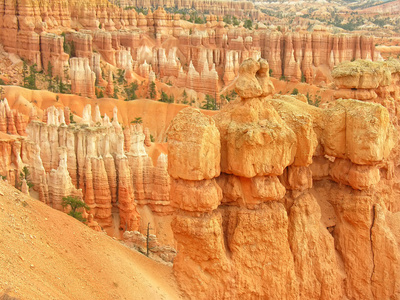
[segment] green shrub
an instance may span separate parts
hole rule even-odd
[[[83,218],[82,213],[77,211],[77,209],[82,208],[88,210],[90,209],[88,205],[77,197],[75,196],[68,196],[62,198],[62,206],[65,208],[69,206],[70,206],[71,209],[68,214],[69,215],[82,222],[86,222],[86,218]]]
[[[142,124],[143,122],[142,117],[137,117],[132,121],[130,122],[133,124]]]
[[[319,106],[321,102],[321,96],[317,95],[314,95],[314,102],[312,99],[311,95],[307,92],[306,96],[308,104],[311,105],[318,107],[319,107]]]

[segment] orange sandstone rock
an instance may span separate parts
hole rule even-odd
[[[168,142],[169,166],[168,164],[169,174],[176,179],[195,180],[210,179],[219,175],[220,171],[220,135],[215,125],[214,121],[211,117],[204,115],[198,110],[191,108],[186,108],[180,112],[172,122],[168,134]]]

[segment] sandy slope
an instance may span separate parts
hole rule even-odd
[[[126,248],[117,241],[101,233],[96,232],[65,214],[55,210],[36,200],[29,198],[0,180],[0,297],[6,291],[8,295],[24,299],[158,299],[183,299],[175,281],[171,267],[159,264],[138,253]]]

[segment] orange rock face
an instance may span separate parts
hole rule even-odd
[[[33,117],[27,129],[29,138],[20,141],[1,143],[3,154],[0,166],[0,174],[6,177],[11,184],[16,184],[19,177],[19,173],[26,164],[31,174],[30,180],[34,185],[33,189],[38,192],[40,200],[59,210],[63,210],[61,203],[63,197],[71,195],[81,196],[89,206],[95,222],[107,231],[113,232],[113,211],[119,219],[118,227],[122,230],[138,230],[140,225],[140,216],[136,208],[138,204],[142,206],[148,205],[155,213],[162,215],[171,213],[175,210],[170,204],[170,180],[167,170],[167,161],[166,156],[160,156],[156,165],[153,165],[151,158],[146,153],[144,144],[145,135],[141,126],[137,125],[130,128],[129,151],[124,152],[124,136],[118,121],[117,113],[115,109],[113,124],[108,117],[101,118],[98,106],[94,111],[95,123],[92,119],[91,106],[87,105],[84,110],[81,124],[65,125],[65,110],[49,107],[45,112],[47,124],[39,121]],[[5,108],[7,103],[2,103]]]
[[[16,110],[11,110],[8,103],[7,99],[5,99],[0,101],[0,132],[7,133],[13,135],[19,135],[23,136],[26,135],[26,121],[23,115]]]
[[[42,57],[43,67],[49,73],[49,65],[52,69],[53,76],[60,76],[60,78],[64,78],[64,70],[68,70],[69,66],[68,60],[69,58],[68,54],[65,53],[63,48],[64,42],[62,37],[55,34],[47,33],[41,33],[41,53]]]
[[[295,82],[304,81],[308,83],[329,84],[332,80],[329,71],[340,62],[361,59],[380,60],[379,54],[375,49],[373,38],[359,35],[335,35],[317,27],[312,33],[296,32],[283,34],[275,30],[261,30],[249,31],[242,27],[236,28],[225,28],[223,21],[217,21],[216,15],[234,15],[242,17],[244,8],[247,14],[255,18],[259,12],[251,2],[239,1],[216,2],[212,1],[152,2],[158,9],[145,15],[136,13],[134,9],[126,10],[116,7],[106,0],[88,1],[78,1],[58,0],[51,3],[38,3],[30,1],[24,1],[18,5],[8,2],[0,5],[0,39],[6,52],[15,53],[31,63],[36,63],[39,71],[43,69],[47,72],[50,61],[54,75],[64,76],[68,68],[71,70],[72,93],[93,98],[94,94],[92,81],[94,76],[96,84],[106,85],[103,81],[101,68],[107,63],[124,71],[127,81],[134,80],[137,75],[147,79],[152,72],[163,82],[172,82],[176,87],[190,89],[198,93],[215,97],[218,102],[221,89],[237,78],[240,64],[248,58],[258,59],[262,57],[268,61],[273,77]],[[162,6],[169,6],[185,8],[191,7],[216,14],[208,17],[206,26],[189,25],[177,15],[167,14]],[[125,7],[150,6],[146,1],[118,1],[118,5]],[[66,32],[65,38],[53,32]],[[87,58],[89,62],[75,62]],[[105,75],[111,70],[107,66]],[[74,57],[68,62],[69,55]]]
[[[236,89],[241,99],[232,102],[213,118],[220,133],[221,145],[221,174],[214,176],[223,193],[220,201],[209,180],[200,178],[177,179],[171,186],[171,201],[180,211],[171,225],[178,244],[178,253],[174,263],[175,274],[183,290],[193,299],[283,299],[340,299],[344,298],[373,299],[396,297],[398,283],[399,251],[397,245],[400,240],[391,220],[397,220],[398,210],[384,204],[394,198],[396,193],[386,192],[391,183],[381,178],[387,169],[385,162],[395,155],[396,133],[388,111],[380,105],[352,100],[339,100],[329,109],[316,108],[290,96],[272,96],[271,84],[262,69],[269,67],[261,60],[248,59],[240,68]],[[170,128],[172,136],[179,136],[179,147],[173,139],[170,145],[172,153],[178,147],[192,149],[189,153],[194,158],[204,149],[194,146],[203,141],[201,135],[192,135],[188,127],[201,123],[204,118],[191,109],[186,112],[190,118],[178,115]],[[182,153],[176,158],[170,157],[168,170],[173,178],[180,158],[188,155]],[[389,281],[384,273],[384,267],[393,275]],[[343,109],[347,119],[336,119]],[[202,186],[211,185],[202,192]],[[192,169],[193,174],[201,168]]]
[[[89,60],[86,58],[72,58],[71,61],[70,73],[71,79],[71,89],[72,93],[83,96],[88,97],[94,97],[95,93],[95,83],[96,79],[95,74],[90,68],[89,64]]]
[[[168,135],[169,142],[168,146],[169,152],[169,172],[172,177],[176,179],[195,180],[211,179],[219,175],[220,171],[220,136],[212,118],[204,115],[198,110],[187,108],[179,113],[172,123]],[[192,125],[182,129],[183,124],[192,124]]]

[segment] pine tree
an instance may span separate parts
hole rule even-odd
[[[151,99],[155,99],[156,95],[156,85],[154,81],[153,80],[150,84],[150,88],[149,95]]]
[[[251,30],[253,25],[252,21],[249,19],[247,19],[244,23],[243,27],[248,29]]]
[[[50,91],[54,91],[55,87],[54,88],[53,75],[53,67],[50,61],[48,63],[46,79],[48,83],[48,90]]]
[[[182,102],[183,104],[187,104],[188,102],[188,96],[186,92],[186,91],[185,89],[182,95],[183,101]]]
[[[33,66],[28,67],[25,61],[23,63],[23,85],[25,88],[32,89],[37,89],[36,84],[36,74],[38,73],[36,69],[37,65],[35,64],[31,65]],[[28,74],[28,72],[29,73],[29,77]]]
[[[135,82],[132,82],[129,86],[125,88],[125,91],[127,95],[127,97],[126,101],[134,100],[138,98],[137,97],[136,92],[138,88],[138,84],[136,80]]]
[[[87,220],[83,218],[82,213],[77,211],[77,209],[82,208],[89,210],[90,208],[86,203],[82,201],[78,198],[73,196],[62,197],[62,206],[65,208],[69,206],[70,206],[71,210],[68,214],[69,215],[82,222],[86,221]]]
[[[117,82],[120,84],[126,84],[125,74],[125,70],[119,69],[117,71]]]
[[[23,60],[23,67],[22,71],[23,81],[23,87],[27,88],[28,86],[28,79],[29,75],[28,68],[27,64],[25,60]]]
[[[204,101],[202,103],[204,104],[200,107],[203,109],[210,110],[217,110],[217,108],[215,98],[209,95],[206,95],[206,97]]]

